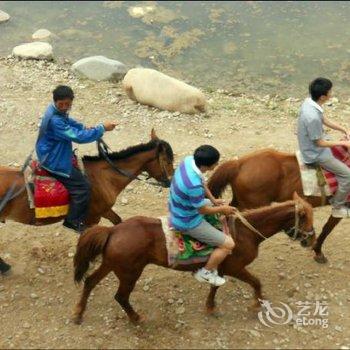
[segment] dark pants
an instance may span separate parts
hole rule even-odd
[[[70,204],[69,211],[65,220],[70,223],[74,225],[78,225],[84,222],[87,215],[89,205],[90,197],[90,184],[86,176],[77,168],[73,167],[71,174],[69,178],[65,177],[55,174],[51,173],[51,175],[59,181],[65,186],[68,191],[70,195]]]

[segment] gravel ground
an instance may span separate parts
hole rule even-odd
[[[72,263],[77,237],[57,224],[38,228],[10,222],[1,226],[0,253],[13,267],[12,276],[0,276],[0,320],[1,327],[0,348],[293,348],[337,348],[348,349],[350,345],[350,322],[348,316],[350,304],[348,270],[350,266],[348,224],[344,219],[327,240],[324,250],[331,263],[321,266],[313,261],[311,251],[303,248],[280,233],[262,244],[259,258],[248,268],[262,280],[266,297],[276,305],[280,302],[288,303],[294,311],[297,301],[325,301],[328,306],[328,327],[323,329],[320,325],[298,327],[295,323],[266,327],[260,323],[257,315],[247,310],[251,302],[252,291],[248,285],[236,280],[229,281],[219,292],[217,300],[220,312],[216,317],[207,317],[203,310],[208,287],[196,282],[191,275],[148,265],[130,298],[136,309],[148,317],[143,325],[136,327],[129,323],[125,314],[113,299],[118,283],[114,275],[109,275],[94,291],[90,299],[83,324],[78,327],[71,322],[72,311],[82,287],[74,285]],[[0,125],[1,165],[20,166],[33,146],[36,138],[38,120],[51,99],[51,92],[56,85],[63,83],[71,86],[76,94],[72,115],[88,125],[93,125],[101,121],[113,119],[119,122],[118,128],[105,136],[105,140],[115,151],[148,140],[151,128],[155,127],[158,135],[172,144],[177,162],[201,144],[208,143],[216,146],[222,154],[222,159],[227,159],[266,147],[292,152],[296,147],[295,120],[302,96],[292,96],[286,99],[278,96],[235,95],[227,91],[206,92],[209,102],[209,111],[202,115],[192,116],[161,111],[129,101],[122,91],[120,85],[107,82],[96,83],[76,78],[69,70],[68,63],[21,61],[3,57],[0,61]],[[166,201],[168,190],[155,188],[142,183],[133,183],[119,196],[114,209],[124,218],[141,214],[155,217],[166,214]],[[328,115],[339,122],[346,122],[350,112],[350,100],[338,95],[326,109]],[[330,212],[329,207],[315,209],[315,226],[318,233]],[[95,144],[79,146],[80,154],[95,154]]]

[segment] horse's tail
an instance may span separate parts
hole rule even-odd
[[[239,170],[239,160],[231,160],[226,162],[225,162],[218,167],[210,178],[208,183],[208,187],[211,192],[215,198],[220,197],[227,186],[237,175]]]
[[[94,261],[97,256],[103,253],[106,246],[109,238],[112,232],[112,228],[110,227],[98,226],[96,225],[84,232],[84,234],[80,237],[77,245],[77,249],[74,258],[74,279],[77,283],[81,282],[85,275],[89,267],[90,263]]]

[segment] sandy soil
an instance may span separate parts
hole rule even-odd
[[[220,312],[217,317],[207,317],[204,312],[204,302],[209,288],[195,281],[191,275],[152,266],[147,267],[136,287],[131,299],[136,309],[148,317],[147,323],[136,327],[129,323],[125,314],[113,299],[118,283],[114,275],[110,274],[94,291],[89,303],[83,324],[79,327],[71,322],[71,314],[82,287],[73,284],[72,262],[77,236],[63,229],[60,224],[37,228],[9,222],[1,226],[0,253],[13,267],[13,274],[7,277],[0,276],[0,321],[1,327],[0,348],[326,348],[339,348],[348,349],[350,345],[349,296],[350,239],[348,233],[349,221],[343,221],[339,225],[323,247],[331,263],[319,266],[312,258],[311,252],[281,233],[262,244],[259,257],[248,269],[262,280],[266,297],[274,303],[284,302],[294,308],[295,302],[323,300],[328,303],[329,327],[312,326],[278,325],[268,328],[261,324],[255,314],[247,311],[252,294],[249,286],[237,280],[231,280],[219,291],[217,300]],[[277,96],[232,96],[226,91],[207,93],[210,104],[209,113],[199,116],[178,115],[141,106],[127,100],[119,86],[107,82],[95,83],[76,79],[68,70],[68,66],[42,62],[21,62],[10,59],[0,59],[0,129],[1,165],[21,165],[34,144],[39,118],[50,100],[52,90],[59,82],[71,85],[77,94],[72,115],[90,125],[108,119],[114,119],[120,122],[118,129],[106,135],[105,140],[115,150],[146,141],[153,125],[160,137],[170,142],[175,152],[176,162],[204,142],[215,145],[226,159],[268,146],[291,152],[296,148],[295,119],[301,96],[282,99]],[[132,183],[116,201],[115,210],[124,218],[139,214],[156,217],[166,213],[167,190],[162,190],[138,183]],[[337,121],[345,122],[350,112],[350,101],[338,95],[331,106],[326,106],[326,113]],[[329,207],[315,209],[315,226],[318,233],[330,212]],[[80,154],[95,154],[95,145],[79,146]],[[122,206],[122,198],[128,201]]]

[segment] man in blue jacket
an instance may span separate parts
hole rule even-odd
[[[87,214],[90,197],[90,185],[87,179],[79,169],[73,166],[73,153],[72,142],[81,144],[94,142],[101,138],[105,131],[112,131],[115,127],[117,123],[108,122],[89,128],[69,117],[68,113],[72,106],[74,95],[73,90],[67,86],[57,86],[53,92],[53,104],[49,105],[42,119],[36,146],[36,152],[41,166],[66,187],[70,195],[70,204],[69,211],[63,223],[64,226],[77,232],[82,232],[84,229],[84,221]]]

